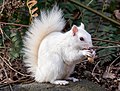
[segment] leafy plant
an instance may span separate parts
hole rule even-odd
[[[15,33],[10,34],[10,36],[12,44],[11,48],[9,49],[12,60],[13,60],[20,57],[20,52],[22,47],[22,43],[21,39],[22,41],[21,33],[18,31]]]
[[[37,0],[39,1],[33,0],[29,0],[25,1],[23,0],[19,2],[21,3],[16,2],[14,6],[14,7],[9,4],[6,5],[6,9],[3,9],[2,16],[0,19],[1,21],[8,22],[24,24],[29,25],[29,22],[31,22],[32,18],[38,16],[39,14],[39,10],[45,9],[46,10],[47,10],[53,7],[56,2],[63,11],[64,15],[64,17],[66,20],[66,25],[64,30],[65,32],[68,31],[73,24],[80,25],[81,21],[82,22],[85,24],[86,28],[87,31],[91,34],[93,38],[98,38],[103,40],[116,41],[120,41],[120,38],[119,27],[105,19],[104,19],[98,15],[82,7],[72,3],[67,0]],[[22,45],[22,38],[24,34],[27,29],[20,26],[17,27],[9,25],[7,26],[4,25],[1,27],[3,31],[4,29],[4,34],[2,35],[6,34],[8,37],[5,36],[4,39],[1,35],[0,44],[2,47],[3,45],[3,40],[7,40],[9,37],[11,41],[11,47],[9,51],[10,51],[11,57],[13,59],[20,57],[20,52]],[[112,0],[112,1],[107,3],[94,0],[75,0],[85,5],[90,7],[95,10],[109,17],[113,18],[113,12],[118,6],[119,5],[114,3],[118,2],[116,0]],[[105,55],[110,54],[102,59],[99,60],[101,60],[101,64],[104,64],[105,62],[112,61],[115,56],[117,56],[117,53],[115,52],[118,52],[119,48],[112,48],[108,49],[102,49],[97,51],[97,52],[100,57]],[[107,43],[99,41],[93,41],[94,45],[99,46],[103,46],[116,45],[112,43]],[[9,16],[6,16],[7,12],[7,10],[11,9],[11,11],[13,7],[15,9],[11,12]],[[27,3],[27,6],[24,4]],[[11,1],[11,3],[15,3],[13,2]],[[17,6],[20,5],[20,7]],[[114,6],[114,7],[111,6],[115,5]]]
[[[24,29],[23,26],[25,23],[26,25],[29,24],[29,17],[27,13],[26,12],[25,2],[20,0],[16,1],[12,0],[13,1],[8,1],[6,0],[6,4],[4,1],[4,0],[3,1],[3,3],[0,3],[4,5],[2,11],[1,10],[0,22],[1,20],[0,27],[0,31],[3,33],[0,33],[0,35],[3,35],[1,36],[0,37],[0,46],[1,48],[5,48],[5,50],[8,46],[9,50],[8,49],[9,53],[9,54],[6,55],[10,55],[10,59],[13,60],[21,57],[20,54],[21,56],[20,52],[22,47],[22,38],[26,30],[27,30],[26,27]]]
[[[59,1],[59,5],[63,10],[64,12],[64,16],[67,22],[66,26],[66,30],[67,28],[69,31],[69,26],[70,28],[73,24],[80,25],[81,21],[82,22],[85,24],[86,28],[87,29],[90,34],[91,32],[92,37],[95,38],[101,39],[104,40],[108,40],[108,42],[95,41],[94,44],[94,45],[99,46],[105,46],[116,45],[113,43],[109,43],[109,41],[120,41],[120,33],[118,33],[119,29],[118,26],[117,26],[111,22],[106,20],[106,19],[103,18],[88,10],[85,10],[85,9],[70,2],[63,2]],[[109,11],[114,11],[113,10],[113,7],[112,10],[111,9],[112,6],[110,6],[114,3],[114,8],[115,10],[115,5],[118,6],[115,3],[117,1],[105,2],[100,2],[99,0],[99,2],[95,0],[94,1],[92,0],[81,0],[82,3],[84,3],[84,5],[88,6],[97,11],[107,16],[107,17],[111,17],[112,19],[113,13]],[[99,57],[100,57],[104,56],[102,59],[99,59],[101,64],[102,65],[107,62],[109,62],[113,60],[117,55],[117,54],[120,49],[118,48],[108,48],[110,49],[105,49],[97,50],[97,53]],[[51,2],[48,0],[50,2],[48,3],[47,1],[47,5],[52,2],[53,4],[53,1],[51,0]],[[103,55],[107,55],[105,56]],[[79,0],[78,1],[79,3]]]
[[[119,0],[0,0],[0,59],[1,57],[0,67],[2,67],[0,73],[1,79],[0,81],[7,83],[8,82],[8,78],[10,78],[9,82],[10,81],[15,82],[20,81],[18,80],[16,81],[16,78],[20,79],[20,73],[14,70],[14,68],[23,72],[23,66],[21,61],[22,59],[23,54],[21,54],[22,44],[22,40],[27,30],[29,25],[34,17],[36,17],[41,14],[39,12],[42,10],[48,10],[50,9],[57,3],[59,7],[63,10],[63,14],[66,21],[66,25],[63,31],[65,32],[70,30],[71,26],[75,24],[79,26],[82,21],[85,25],[85,29],[92,35],[93,40],[93,44],[96,46],[100,46],[104,47],[111,46],[115,46],[120,45],[120,25],[119,27],[120,23],[119,17],[116,17],[116,15],[115,10],[119,11],[120,7],[120,2]],[[103,49],[99,49],[96,51],[98,57],[94,63],[90,64],[86,62],[81,63],[81,65],[77,65],[76,67],[77,74],[75,71],[75,76],[78,75],[78,77],[92,79],[92,81],[95,80],[102,86],[109,88],[109,91],[114,91],[116,90],[114,89],[116,83],[118,86],[119,79],[119,70],[120,62],[119,64],[120,54],[120,48],[107,48]],[[12,70],[7,76],[6,72],[9,72],[10,68]],[[72,3],[75,1],[80,4],[78,4]],[[15,79],[14,78],[11,74],[15,75]],[[92,78],[91,76],[91,72],[93,76]],[[117,62],[116,66],[114,64]],[[104,70],[108,70],[107,72]],[[107,73],[107,77],[106,74],[103,73]],[[25,79],[23,76],[22,79],[24,78]],[[94,13],[97,12],[99,13]],[[6,74],[5,76],[3,75]],[[105,83],[104,85],[102,84]],[[112,77],[111,76],[112,73]]]
[[[81,16],[82,20],[87,27],[85,28],[89,31],[87,32],[90,32],[93,38],[96,38],[104,40],[110,40],[107,42],[96,41],[95,40],[94,45],[99,46],[105,46],[116,45],[113,43],[109,43],[109,41],[120,41],[119,36],[120,38],[120,34],[118,33],[119,29],[116,25],[115,27],[115,24],[112,23],[93,13],[87,10],[81,10],[83,11],[83,15]],[[98,56],[102,59],[99,59],[101,64],[102,65],[107,62],[111,61],[115,58],[113,57],[116,57],[118,52],[120,49],[118,48],[111,48],[107,49],[102,49],[97,51]],[[105,2],[105,4],[102,4],[102,2],[94,1],[90,4],[90,8],[91,7],[95,10],[97,10],[102,13],[109,17],[112,17],[112,13],[111,13],[108,11],[106,11],[110,9],[107,9],[111,7],[112,6],[108,6]],[[101,58],[102,57],[104,58]]]

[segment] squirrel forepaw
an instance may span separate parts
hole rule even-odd
[[[82,50],[82,53],[86,58],[87,56],[92,57],[92,54],[90,50]]]

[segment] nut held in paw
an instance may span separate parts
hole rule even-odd
[[[87,58],[90,63],[93,63],[94,62],[94,58],[93,57],[89,57]]]

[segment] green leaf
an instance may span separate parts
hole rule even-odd
[[[18,40],[17,36],[15,36],[12,38],[12,42],[14,42]]]
[[[11,35],[10,33],[10,37],[12,37],[16,36],[16,33],[12,33]]]

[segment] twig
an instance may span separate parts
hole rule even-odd
[[[3,3],[1,7],[0,15],[1,15],[4,9],[5,3],[5,1],[3,0]]]
[[[9,84],[10,90],[13,91],[14,91],[11,85],[12,84]]]
[[[2,36],[2,42],[4,47],[5,47],[4,40],[5,39],[3,31],[0,25],[0,32]]]
[[[83,9],[80,15],[82,18],[83,21],[83,17],[85,10],[86,9]],[[92,0],[85,6],[89,6],[93,1],[94,0]]]
[[[19,72],[10,66],[1,56],[0,57],[2,60],[10,69],[23,76],[31,76],[29,75],[24,74],[20,72]]]
[[[4,38],[7,37],[9,40],[11,40],[9,37],[4,31],[1,27],[1,25],[0,25],[0,32],[2,34],[3,44],[5,46],[5,44],[4,44]],[[5,37],[4,36],[5,36]]]
[[[22,83],[27,83],[34,82],[36,80],[29,78],[25,77],[21,77],[23,78],[20,78],[17,80],[9,82],[9,84]],[[7,83],[0,83],[0,88],[1,88],[7,85]]]
[[[98,81],[96,82],[100,82],[98,78],[95,76],[94,72],[96,68],[100,62],[99,60],[96,65],[94,67],[92,71],[92,76]]]
[[[102,17],[116,24],[120,26],[120,23],[110,18],[99,12],[98,12],[95,10],[87,6],[86,6],[83,4],[77,1],[73,0],[68,0],[73,3],[86,9]]]
[[[92,0],[86,5],[88,6],[94,1]]]
[[[28,25],[18,24],[12,23],[0,22],[0,24],[10,25],[23,27],[30,27]]]
[[[120,45],[116,46],[106,46],[108,47],[100,46],[95,46],[88,48],[91,49],[99,49],[112,48],[120,48]]]
[[[104,40],[96,38],[92,38],[92,40],[96,41],[100,41],[109,43],[120,44],[120,42],[112,41],[108,40]]]
[[[2,66],[7,80],[8,78],[9,80],[9,78],[4,66]],[[11,85],[11,84],[8,83],[10,90],[13,91],[13,89]]]
[[[119,55],[113,62],[109,65],[108,72],[110,71],[111,67],[115,61],[117,61],[120,57]]]

